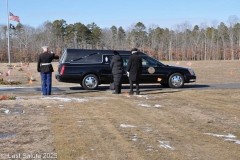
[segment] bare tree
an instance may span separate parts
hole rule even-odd
[[[227,32],[229,37],[230,43],[231,55],[231,59],[234,60],[234,29],[233,29],[235,24],[238,22],[239,18],[236,16],[229,16],[228,21],[229,25],[228,32]]]
[[[101,43],[102,49],[113,49],[111,48],[112,46],[112,31],[108,28],[104,28],[103,30],[102,28]]]
[[[201,26],[201,31],[204,36],[204,43],[203,41],[204,47],[204,60],[208,59],[207,58],[207,26],[206,22],[202,23],[201,22],[200,28]]]

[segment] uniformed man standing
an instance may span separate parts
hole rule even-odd
[[[126,71],[129,72],[130,91],[129,94],[132,95],[133,95],[134,91],[133,93],[133,84],[135,81],[136,85],[136,95],[139,95],[140,94],[139,85],[139,79],[141,75],[142,71],[142,58],[138,55],[138,51],[137,48],[133,48],[131,51],[131,55],[128,62]]]
[[[53,68],[51,63],[53,59],[59,59],[59,56],[54,54],[55,53],[49,52],[49,47],[47,46],[43,46],[42,49],[43,49],[43,53],[40,54],[38,59],[37,70],[41,74],[42,88],[42,94],[45,95],[51,95],[52,79],[52,72],[54,72]]]

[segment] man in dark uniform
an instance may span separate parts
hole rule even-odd
[[[117,51],[114,51],[114,56],[113,56],[111,61],[110,66],[112,70],[113,77],[115,89],[115,93],[114,91],[113,94],[120,94],[121,92],[121,81],[123,73],[123,60],[122,58]]]
[[[139,95],[140,94],[139,87],[139,79],[142,72],[142,58],[138,55],[138,51],[137,48],[133,48],[131,51],[132,54],[129,59],[127,66],[127,72],[129,72],[130,91],[129,94],[132,95],[133,95],[134,91],[133,93],[133,82],[137,83],[136,84],[136,95]]]
[[[42,91],[43,95],[51,95],[52,79],[52,72],[54,72],[53,68],[51,63],[53,59],[59,59],[59,56],[54,54],[55,53],[49,52],[49,47],[47,46],[43,46],[42,49],[43,49],[43,53],[40,54],[38,59],[37,70],[41,75],[42,87]]]

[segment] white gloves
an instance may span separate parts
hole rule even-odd
[[[127,70],[127,75],[129,78],[129,72]]]

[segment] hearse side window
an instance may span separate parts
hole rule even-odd
[[[153,66],[157,65],[158,62],[150,57],[142,57],[142,65],[145,66]],[[122,56],[123,60],[123,65],[126,66],[127,66],[129,60],[129,56]]]
[[[127,66],[128,60],[129,60],[129,56],[122,56],[121,54],[121,56],[123,60],[123,66]],[[111,61],[113,56],[111,55],[109,57],[110,59],[110,63]]]
[[[142,57],[142,65],[145,66],[155,66],[156,65],[156,61],[152,59],[149,57]]]
[[[110,64],[112,57],[112,55],[103,55],[103,63],[106,64]]]
[[[64,63],[66,59],[66,51],[64,51],[60,60],[59,61],[60,63]]]
[[[77,58],[76,55],[73,55],[69,56],[69,59],[71,59],[71,63],[85,63],[89,64],[94,63],[101,63],[102,61],[102,55],[94,52],[95,53],[83,54],[79,54]]]
[[[127,66],[129,58],[129,56],[122,56],[123,60],[123,66]]]

